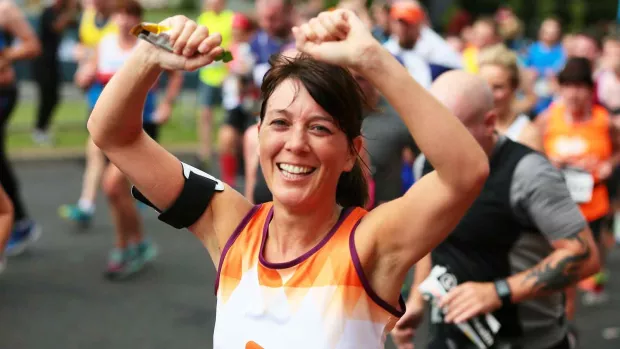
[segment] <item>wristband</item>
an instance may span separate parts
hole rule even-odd
[[[505,279],[501,279],[494,282],[494,285],[498,296],[502,303],[502,307],[507,305],[512,304],[511,296],[512,296],[510,288],[506,280]]]

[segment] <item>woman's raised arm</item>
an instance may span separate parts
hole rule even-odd
[[[89,119],[88,128],[94,142],[107,156],[130,180],[141,193],[160,211],[188,212],[201,207],[206,207],[198,220],[189,227],[208,249],[215,262],[219,257],[219,248],[223,246],[238,224],[251,208],[251,204],[239,193],[222,183],[209,190],[189,191],[183,190],[191,173],[209,186],[209,181],[198,171],[182,164],[176,157],[154,141],[142,129],[143,107],[148,93],[164,69],[193,71],[210,63],[223,51],[219,46],[221,39],[219,34],[209,35],[208,30],[183,16],[176,16],[161,23],[171,29],[169,33],[175,52],[170,53],[142,41],[128,60],[105,87]],[[209,200],[209,191],[215,195]],[[178,205],[187,205],[180,210]],[[197,188],[207,188],[203,185]]]

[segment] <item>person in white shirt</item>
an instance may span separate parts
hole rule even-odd
[[[424,10],[417,1],[399,1],[392,4],[390,11],[392,35],[383,46],[398,58],[407,68],[415,79],[423,85],[429,87],[430,83],[445,71],[462,68],[462,60],[460,54],[453,49],[447,42],[428,25]]]
[[[481,51],[479,58],[479,73],[487,82],[493,93],[495,109],[498,118],[496,127],[498,131],[514,141],[521,143],[535,150],[542,150],[542,137],[538,129],[530,120],[530,118],[519,110],[516,98],[517,93],[521,85],[521,73],[518,66],[516,54],[505,46],[501,45],[497,45]],[[533,95],[528,98],[534,102],[537,96]]]

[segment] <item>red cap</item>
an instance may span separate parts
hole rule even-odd
[[[424,21],[425,15],[421,7],[414,3],[410,2],[402,1],[398,1],[391,5],[390,15],[392,19],[401,20],[405,21],[409,24],[418,24]]]
[[[233,17],[232,23],[232,27],[236,29],[239,29],[246,30],[250,29],[250,21],[248,17],[241,13],[235,13]]]

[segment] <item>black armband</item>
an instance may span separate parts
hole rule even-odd
[[[185,182],[181,192],[173,204],[163,212],[156,207],[133,185],[131,191],[134,198],[154,209],[159,213],[158,219],[178,229],[186,228],[195,223],[206,210],[216,192],[220,192],[224,190],[224,184],[219,180],[208,174],[182,162],[181,163]]]

